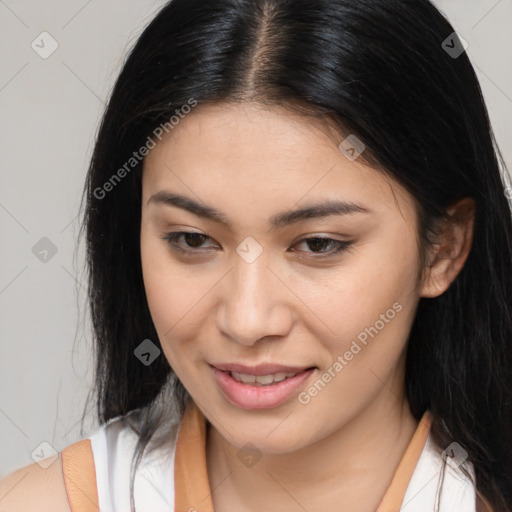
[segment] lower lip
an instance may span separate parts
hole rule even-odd
[[[295,376],[269,386],[260,386],[238,382],[228,373],[212,367],[213,373],[220,388],[229,402],[238,407],[245,409],[265,409],[279,406],[291,397],[303,384],[313,372],[314,368],[302,371]]]

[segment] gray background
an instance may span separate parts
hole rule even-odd
[[[89,157],[106,98],[120,69],[125,53],[164,1],[64,0],[58,1],[0,0],[0,107],[1,117],[0,226],[2,237],[0,248],[0,477],[32,461],[31,453],[50,455],[47,443],[59,450],[90,433],[97,427],[91,402],[82,432],[80,423],[88,392],[92,384],[92,361],[90,325],[85,307],[83,267],[83,243],[77,246],[78,224],[77,213]],[[512,0],[441,0],[436,3],[446,14],[456,29],[469,43],[467,51],[479,76],[498,141],[508,166],[512,169],[512,30]],[[44,60],[30,45],[35,40],[39,52],[48,51],[51,41],[46,35],[43,49],[40,35],[45,30],[58,44],[57,50]]]

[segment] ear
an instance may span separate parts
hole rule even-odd
[[[439,238],[437,242],[431,247],[425,272],[420,296],[432,298],[440,295],[446,291],[464,266],[472,245],[474,224],[475,208],[474,200],[470,198],[464,198],[452,204],[446,211],[446,215],[441,224]]]

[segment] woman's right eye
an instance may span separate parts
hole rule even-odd
[[[170,232],[163,236],[162,239],[166,240],[172,250],[187,253],[197,253],[197,251],[201,246],[209,237],[200,233],[192,232]],[[185,243],[184,245],[180,243],[181,238]]]

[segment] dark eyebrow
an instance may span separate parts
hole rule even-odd
[[[273,228],[280,228],[305,220],[310,219],[321,218],[333,215],[343,215],[357,213],[374,213],[374,211],[364,206],[355,203],[338,200],[329,200],[319,204],[315,204],[298,209],[286,211],[276,214],[270,218],[270,223]],[[177,207],[188,211],[198,216],[224,225],[231,231],[233,231],[232,226],[226,215],[214,207],[199,203],[188,197],[166,191],[160,191],[150,197],[147,204],[154,203]]]

